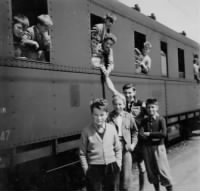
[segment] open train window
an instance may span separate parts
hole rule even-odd
[[[160,45],[161,53],[160,51],[161,57],[161,72],[162,76],[168,76],[168,56],[167,47],[167,43],[162,41],[161,40]]]
[[[51,39],[49,31],[50,28],[53,24],[51,17],[48,14],[47,0],[12,0],[12,6],[13,28],[13,41],[14,53],[15,57],[33,60],[47,61],[48,63],[50,60],[50,55]]]
[[[185,65],[184,54],[184,50],[179,48],[178,49],[178,64],[179,78],[185,78]]]
[[[90,33],[91,45],[90,43],[91,47],[91,55],[96,54],[97,54],[99,47],[99,36],[97,32],[99,30],[96,30],[96,26],[95,25],[102,23],[104,23],[104,18],[101,17],[93,14],[91,14],[90,17]]]
[[[90,16],[90,26],[92,30],[93,26],[97,24],[105,22],[104,21],[104,17],[103,19],[102,17],[92,14]]]
[[[142,51],[142,50],[144,47],[144,43],[146,40],[146,35],[145,35],[142,33],[136,31],[134,32],[134,36],[135,48],[136,48],[140,50],[141,53]]]

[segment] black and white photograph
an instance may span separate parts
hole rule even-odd
[[[0,191],[200,191],[200,111],[200,0],[43,0],[0,0]]]

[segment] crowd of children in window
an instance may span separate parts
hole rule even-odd
[[[91,53],[92,51],[91,62],[92,66],[96,68],[100,68],[105,74],[105,72],[109,74],[114,68],[114,62],[112,46],[117,42],[117,40],[116,36],[112,33],[111,32],[112,26],[116,20],[115,16],[111,14],[107,14],[104,19],[104,23],[97,24],[92,27],[91,34]],[[143,48],[142,53],[139,49],[135,48],[134,52],[135,58],[136,73],[140,73],[147,74],[149,71],[151,67],[151,59],[149,55],[152,46],[150,42],[146,41],[143,45]]]
[[[90,106],[92,119],[90,124],[82,130],[80,148],[80,156],[82,167],[86,177],[86,181],[87,191],[119,191],[117,190],[128,191],[130,188],[133,159],[136,160],[139,171],[139,190],[144,191],[144,185],[145,171],[147,171],[149,182],[153,184],[156,191],[160,191],[160,184],[166,187],[166,191],[173,191],[172,180],[165,147],[164,142],[167,132],[165,120],[158,112],[158,101],[154,98],[148,99],[144,102],[136,98],[136,90],[133,84],[125,84],[123,87],[123,93],[120,93],[115,87],[110,77],[110,73],[114,67],[112,47],[116,42],[116,37],[109,31],[116,18],[109,14],[105,16],[105,23],[95,25],[92,30],[91,40],[92,50],[91,64],[96,68],[100,68],[104,77],[106,85],[113,95],[112,101],[113,111],[108,112],[108,104],[107,100],[99,98],[92,100]],[[147,74],[151,66],[151,60],[148,54],[151,48],[151,44],[145,41],[143,53],[136,49],[137,56],[136,63],[138,71]]]
[[[49,53],[51,45],[51,39],[49,34],[49,30],[50,28],[53,24],[52,20],[49,15],[43,14],[38,16],[36,25],[34,25],[30,27],[29,18],[24,15],[20,14],[13,16],[13,33],[14,49],[14,53],[15,57],[20,58],[37,60],[44,61],[49,61]]]
[[[39,15],[37,18],[37,23],[30,27],[30,23],[28,17],[22,14],[18,14],[13,17],[13,35],[14,53],[15,57],[20,58],[35,60],[44,61],[49,61],[50,57],[51,38],[49,32],[50,27],[54,24],[50,16],[45,14]],[[107,14],[104,19],[104,23],[100,23],[93,26],[91,32],[91,54],[92,52],[91,61],[92,67],[99,68],[104,72],[110,73],[114,68],[114,60],[112,46],[118,41],[115,35],[111,33],[111,29],[113,24],[116,20],[115,16],[111,14]],[[148,55],[150,51],[152,46],[150,42],[144,42],[144,47],[141,53],[139,49],[135,48],[135,58],[136,72],[146,74],[148,73],[151,67],[151,59]]]
[[[50,16],[45,14],[39,15],[37,18],[37,23],[30,27],[30,23],[28,17],[22,14],[18,14],[13,17],[13,37],[14,53],[15,57],[34,60],[45,61],[50,62],[50,56],[51,38],[49,32],[50,26],[52,28],[53,22]],[[103,23],[96,24],[92,27],[91,34],[91,63],[94,68],[99,68],[105,73],[110,74],[114,68],[114,60],[112,47],[117,41],[116,36],[111,32],[112,26],[116,20],[115,16],[109,13],[105,17]],[[152,46],[149,41],[144,42],[142,52],[138,48],[134,48],[135,63],[136,73],[148,74],[151,68],[151,59],[149,55],[151,50]],[[200,84],[200,66],[199,59],[197,54],[195,53],[193,63],[194,79]]]

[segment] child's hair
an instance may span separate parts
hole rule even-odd
[[[117,101],[119,99],[123,101],[124,105],[126,105],[126,100],[124,96],[122,95],[113,95],[112,97],[112,101],[113,105],[116,99]]]
[[[155,104],[153,105],[158,105],[158,102],[156,98],[150,98],[146,100],[146,105]]]
[[[144,48],[146,48],[151,49],[152,47],[151,43],[149,41],[145,41],[144,44]]]
[[[92,114],[94,109],[95,108],[96,108],[103,111],[108,112],[108,101],[106,99],[100,98],[95,98],[97,99],[93,99],[90,103],[90,109]]]
[[[131,83],[128,83],[124,85],[122,89],[124,92],[124,90],[132,88],[134,91],[136,90],[135,85]]]
[[[114,15],[110,13],[108,13],[104,16],[104,20],[109,19],[113,24],[117,19],[118,18]]]
[[[26,15],[19,14],[17,16],[16,14],[13,18],[13,24],[17,23],[21,23],[22,24],[24,28],[28,28],[30,24],[29,21],[28,17],[24,16]]]

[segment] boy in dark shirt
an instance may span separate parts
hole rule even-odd
[[[165,136],[166,138],[167,130],[165,120],[162,116],[159,115],[158,110],[158,102],[156,99],[152,98],[153,99],[148,99],[146,102],[147,116],[146,118],[142,120],[141,126],[139,134],[142,140],[143,148],[143,155],[149,181],[151,183],[154,185],[155,191],[160,191],[160,184],[164,186],[165,186],[167,191],[172,191],[172,180],[169,166],[165,147],[164,142]]]

